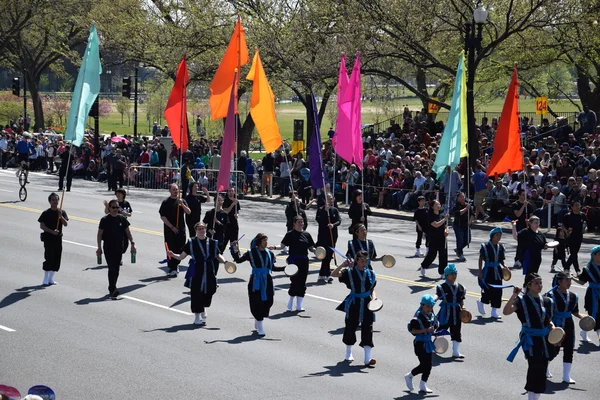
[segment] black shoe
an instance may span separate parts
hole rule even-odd
[[[70,192],[70,189],[66,189],[67,192]]]
[[[112,300],[117,299],[120,294],[119,290],[117,289],[116,289],[110,294]]]
[[[331,276],[327,278],[327,283],[331,283],[329,284],[333,283],[334,280]]]

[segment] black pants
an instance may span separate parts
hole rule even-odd
[[[356,330],[359,324],[359,311],[357,307],[356,311],[352,310],[349,312],[349,316],[345,320],[345,327],[343,335],[343,343],[351,346],[355,344],[357,340],[356,337]],[[365,308],[361,327],[361,340],[359,344],[360,347],[369,346],[374,348],[373,339],[373,321],[374,313]],[[359,298],[355,302],[360,303]]]
[[[117,281],[119,276],[120,270],[120,264],[122,260],[122,254],[123,254],[121,249],[107,248],[105,245],[103,249],[105,258],[108,268],[108,289],[109,293],[114,292],[117,288]]]
[[[416,231],[417,233],[417,239],[415,245],[416,249],[420,249],[421,246],[424,233],[424,232],[417,229]]]
[[[236,223],[232,223],[228,224],[225,230],[224,240],[223,241],[219,243],[223,248],[223,252],[226,248],[227,244],[237,240],[239,235],[239,225]]]
[[[248,285],[249,304],[251,313],[254,318],[258,321],[262,321],[269,316],[271,307],[272,307],[274,299],[274,293],[272,279],[268,279],[267,288],[267,300],[262,300],[261,290],[253,290],[253,280],[251,279]]]
[[[534,354],[534,356],[527,356],[528,366],[525,389],[529,392],[536,393],[544,393],[546,390],[546,373],[548,366],[548,360],[544,354]]]
[[[189,216],[186,215],[186,225],[188,229],[190,239],[191,238],[196,236],[194,225],[201,220],[197,219],[199,220],[188,218]]]
[[[486,289],[482,289],[481,294],[481,302],[485,304],[491,304],[492,307],[497,309],[501,308],[502,296],[502,289],[493,288],[488,286]],[[495,283],[500,285],[501,283]]]
[[[209,308],[211,305],[214,292],[210,286],[205,294],[201,289],[202,279],[201,277],[194,277],[191,281],[190,287],[191,297],[191,312],[196,313],[200,313],[205,312],[205,308]]]
[[[113,187],[115,186],[113,182],[114,180],[114,175],[108,169],[106,170],[107,182],[108,190],[114,190]]]
[[[44,242],[44,254],[43,271],[53,271],[57,272],[60,268],[62,251],[62,242],[61,238],[45,239]]]
[[[457,312],[456,324],[454,322],[452,314],[450,314],[448,322],[442,326],[440,326],[440,329],[448,329],[451,335],[451,341],[462,342],[461,327],[462,329],[462,322]]]
[[[111,173],[112,178],[112,185],[111,189],[116,191],[117,187],[117,181],[119,185],[119,188],[123,188],[124,176],[124,171],[122,170],[116,170]]]
[[[563,251],[562,254],[561,254],[554,250],[553,255],[552,265],[556,265],[558,261],[561,261],[561,263],[563,270],[567,269],[567,262],[565,259],[565,255]]]
[[[178,234],[176,234],[170,229],[165,225],[164,228],[164,238],[170,250],[174,252],[179,252],[186,243],[186,236],[183,221],[180,221],[180,228]],[[172,257],[168,262],[169,272],[177,270],[180,261]],[[189,249],[185,252],[188,253]]]
[[[321,262],[321,267],[319,272],[319,276],[330,277],[331,273],[331,269],[330,265],[333,258],[333,252],[330,248],[330,246],[335,248],[335,240],[332,246],[329,240],[328,243],[317,243],[318,246],[323,246],[326,250],[326,254],[325,258]]]
[[[570,255],[566,262],[564,266],[565,269],[570,269],[570,266],[573,265],[576,272],[580,272],[580,269],[578,259],[578,255],[581,245],[582,240],[579,238],[571,238],[568,242],[569,252],[570,250]]]
[[[64,169],[60,167],[59,174],[59,186],[58,190],[62,190],[63,188],[63,182],[66,174],[66,186],[67,190],[70,190],[73,176],[73,170],[71,169],[70,168],[68,172]]]
[[[298,268],[298,272],[294,275],[290,277],[290,287],[288,291],[289,296],[304,297],[306,292],[306,283],[308,274],[309,264],[307,257],[306,259],[296,259],[294,263]]]
[[[440,240],[433,239],[430,244],[428,252],[426,256],[421,265],[423,268],[427,269],[431,265],[438,255],[439,251],[439,256],[438,271],[440,275],[442,275],[446,266],[447,266],[448,255],[445,238]]]
[[[426,383],[431,373],[432,367],[433,353],[426,353],[425,346],[424,342],[414,340],[414,354],[418,357],[419,361],[419,365],[410,372],[414,376],[422,374],[421,380]]]
[[[560,347],[563,349],[563,363],[572,363],[573,361],[574,350],[575,340],[575,328],[572,316],[571,318],[566,319],[563,328],[565,330],[566,336],[563,342]],[[557,352],[561,349],[557,348]]]

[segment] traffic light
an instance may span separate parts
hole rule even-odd
[[[132,88],[131,87],[131,77],[124,77],[123,80],[122,92],[122,96],[129,98],[131,97]]]
[[[12,91],[13,95],[18,96],[20,96],[20,79],[18,78],[13,78],[12,83]]]

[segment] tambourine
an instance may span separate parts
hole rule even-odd
[[[468,310],[463,308],[460,312],[459,315],[460,320],[464,323],[468,323],[472,321],[472,313]]]
[[[548,248],[554,248],[559,246],[561,244],[557,241],[549,241],[551,242],[547,242],[546,244]]]
[[[325,259],[326,255],[326,250],[324,247],[318,246],[320,247],[316,247],[315,251],[315,255],[317,259],[321,260]]]
[[[381,260],[384,267],[388,268],[392,268],[396,263],[396,262],[395,258],[391,255],[384,255]]]
[[[590,316],[586,316],[579,321],[579,327],[584,331],[588,332],[594,330],[596,323],[595,319],[594,318]]]
[[[565,339],[566,335],[565,331],[562,328],[558,327],[553,328],[548,335],[548,342],[553,345],[560,345],[563,341]]]
[[[224,265],[225,271],[230,274],[232,274],[236,272],[237,271],[237,267],[236,264],[230,261],[226,261]]]
[[[284,272],[288,277],[294,276],[297,274],[299,269],[298,269],[297,265],[293,264],[289,264],[285,266]]]
[[[36,395],[40,397],[44,400],[55,400],[56,396],[53,390],[50,388],[46,386],[42,385],[38,385],[31,387],[28,392],[28,395]]]
[[[509,269],[505,268],[502,268],[502,279],[505,281],[509,281],[512,277],[512,273]]]
[[[382,300],[378,298],[374,298],[368,303],[367,307],[370,311],[375,312],[376,312],[382,309],[383,305],[383,301]]]
[[[447,339],[443,337],[439,336],[435,338],[433,342],[435,347],[435,352],[438,354],[443,354],[447,351],[449,347],[449,343]]]

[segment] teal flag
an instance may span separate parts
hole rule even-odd
[[[437,152],[433,170],[437,175],[437,179],[441,178],[445,168],[449,165],[452,171],[460,162],[461,157],[468,157],[467,146],[468,136],[466,103],[466,76],[464,65],[464,52],[462,52],[459,59],[450,112],[446,125],[444,129],[439,147]]]
[[[70,108],[65,136],[65,140],[76,146],[80,146],[83,140],[87,118],[91,108],[97,97],[100,89],[100,75],[102,71],[100,60],[99,47],[99,41],[95,25],[94,23],[91,28],[87,44],[73,94]]]

